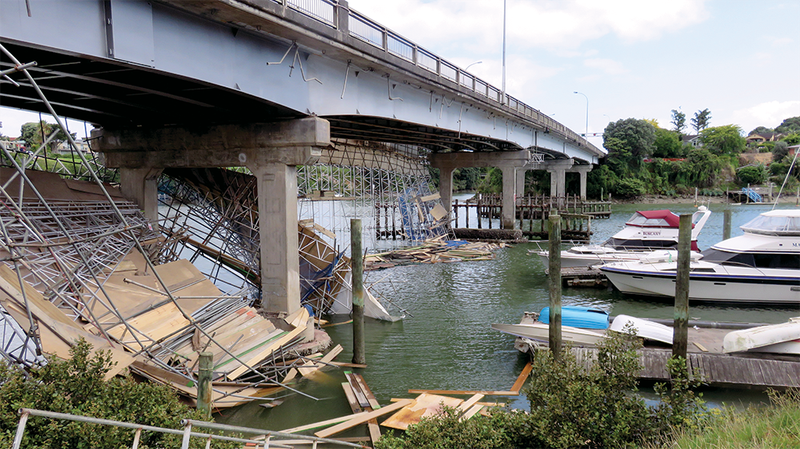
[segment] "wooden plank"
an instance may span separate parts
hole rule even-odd
[[[350,415],[346,415],[339,417],[330,419],[292,428],[281,430],[281,432],[286,433],[294,433],[325,427],[343,422],[348,420],[353,419],[366,414],[366,412],[362,412]],[[345,382],[343,385],[347,385]]]
[[[353,372],[353,376],[357,383],[358,383],[359,387],[366,397],[370,407],[374,409],[380,408],[380,405],[371,390],[367,385],[362,375],[354,373]]]
[[[287,343],[305,331],[305,326],[298,326],[298,327],[279,338],[275,342],[251,357],[247,358],[245,362],[247,366],[253,366],[264,359],[281,346]],[[249,369],[244,364],[229,374],[229,379],[235,379],[246,373]]]
[[[330,436],[353,427],[357,425],[365,423],[371,419],[386,415],[402,408],[414,402],[412,399],[406,399],[371,412],[369,412],[341,423],[323,431],[316,432],[315,435],[321,438],[326,438]]]
[[[347,381],[341,384],[347,400],[353,413],[359,413],[364,411],[360,405],[354,394],[350,384]]]
[[[471,408],[473,406],[485,396],[482,394],[476,394],[458,406],[458,410],[464,412]]]
[[[510,391],[514,391],[519,392],[527,379],[529,375],[532,370],[532,366],[531,362],[528,362],[523,369],[521,373],[514,384],[510,389]]]
[[[484,408],[484,405],[480,404],[475,404],[467,410],[462,416],[460,419],[465,420],[470,418],[479,412]]]
[[[349,372],[345,372],[345,375],[352,390],[359,404],[363,408],[370,407],[370,403],[367,399],[366,394],[361,390],[360,386],[355,378],[353,373]]]

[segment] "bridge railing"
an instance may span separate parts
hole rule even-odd
[[[440,57],[363,15],[355,11],[343,8],[337,0],[271,0],[276,3],[289,8],[318,21],[332,28],[338,28],[337,24],[341,23],[339,15],[346,15],[349,35],[394,56],[407,61],[437,76],[444,82],[445,80],[456,84],[460,88],[470,91],[495,103],[500,107],[505,107],[536,122],[548,132],[556,133],[578,142],[584,138],[536,109],[513,97],[483,80]]]

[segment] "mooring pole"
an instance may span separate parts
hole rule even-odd
[[[358,364],[366,364],[365,353],[364,326],[364,308],[363,271],[362,238],[362,225],[360,219],[351,219],[351,252],[352,274],[352,304],[353,326],[353,357],[352,362]]]
[[[690,255],[692,214],[681,214],[679,224],[679,233],[677,267],[675,295],[674,318],[673,345],[672,355],[686,358],[688,342],[689,291]]]
[[[562,339],[561,324],[561,300],[562,294],[560,270],[561,272],[561,259],[560,255],[561,239],[561,222],[559,214],[553,214],[549,216],[549,261],[548,270],[549,292],[549,344],[555,360],[559,360],[561,356]]]
[[[731,239],[731,231],[732,211],[728,208],[724,209],[723,222],[723,240]]]
[[[205,421],[211,418],[212,381],[213,361],[213,353],[209,352],[200,352],[199,357],[198,386],[197,399],[197,408],[203,412]]]

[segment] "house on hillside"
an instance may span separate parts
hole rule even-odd
[[[681,136],[682,144],[685,145],[690,145],[694,148],[698,148],[702,147],[702,143],[699,138],[701,136],[697,135],[683,135]]]
[[[748,146],[752,144],[757,145],[762,144],[766,142],[774,142],[780,140],[785,135],[781,133],[769,132],[764,132],[762,133],[755,133],[750,135],[746,137],[746,141]]]

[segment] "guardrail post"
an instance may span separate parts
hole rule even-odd
[[[181,447],[181,449],[189,449],[189,445],[191,436],[192,425],[191,420],[186,420]]]
[[[21,417],[20,418],[12,448],[15,449],[19,449],[21,444],[29,414],[29,413],[23,410],[20,410]]]
[[[211,415],[212,389],[213,352],[201,352],[199,355],[199,362],[197,402],[197,408],[203,412],[204,419],[208,420]]]

